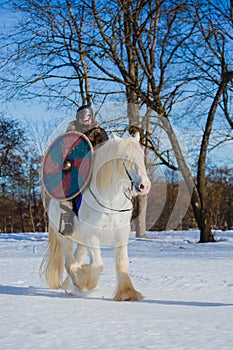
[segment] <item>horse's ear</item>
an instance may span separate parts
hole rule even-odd
[[[112,133],[114,140],[119,140],[121,138],[118,136],[114,133]]]
[[[141,133],[137,132],[132,136],[139,142],[140,140],[140,134]]]

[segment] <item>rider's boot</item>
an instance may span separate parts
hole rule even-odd
[[[73,233],[73,212],[66,212],[61,214],[61,221],[60,228],[59,232],[63,235],[72,235]]]

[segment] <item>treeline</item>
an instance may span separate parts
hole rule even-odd
[[[47,231],[47,216],[42,202],[40,193],[34,193],[32,197],[29,190],[22,197],[22,193],[6,193],[3,198],[2,185],[1,188],[0,217],[0,233],[15,232],[42,232]],[[233,208],[233,177],[229,175],[229,169],[225,168],[220,168],[215,170],[214,174],[210,174],[207,179],[208,183],[209,212],[211,219],[211,225],[213,229],[229,230],[233,228],[233,218],[232,214]],[[170,182],[166,184],[166,198],[165,202],[161,203],[161,198],[163,199],[164,195],[160,193],[160,183],[155,181],[152,185],[151,192],[148,199],[147,218],[147,229],[152,231],[154,230],[159,231],[167,229],[168,222],[176,203],[179,184]],[[184,230],[197,228],[191,205],[190,204],[184,217],[181,217],[176,229]],[[38,174],[36,174],[35,180],[37,180]]]
[[[25,232],[43,232],[47,230],[47,218],[44,212],[44,208],[39,194],[35,197],[32,204],[30,196],[26,196],[20,199],[21,198],[16,199],[13,195],[8,196],[8,197],[3,199],[1,193],[0,216],[0,233]]]
[[[208,192],[207,191],[208,203],[208,212],[210,219],[211,229],[229,230],[233,228],[233,177],[231,169],[225,167],[221,167],[209,171],[208,176],[206,177]],[[166,181],[166,186],[158,182],[154,182],[148,199],[147,218],[147,230],[165,230],[173,227],[169,225],[169,221],[174,211],[175,206],[178,200],[178,195],[180,187],[184,183],[173,181],[172,177]],[[183,211],[182,204],[178,205],[178,209],[176,212],[178,225],[174,228],[181,230],[193,229],[198,228],[190,203],[184,216]],[[182,195],[187,195],[187,192]]]
[[[39,175],[41,162],[37,152],[33,147],[33,143],[26,131],[26,127],[17,120],[5,118],[0,118],[0,195],[0,232],[29,232],[44,231],[47,224],[47,220],[42,203],[40,192],[40,179]]]
[[[47,217],[46,210],[43,205],[41,196],[40,177],[41,160],[37,153],[37,150],[32,148],[32,142],[27,135],[19,121],[5,118],[1,118],[0,123],[0,159],[1,163],[0,172],[0,179],[1,183],[0,192],[0,233],[13,232],[42,232],[47,231]],[[175,213],[175,217],[177,224],[173,229],[188,229],[197,227],[192,208],[190,204],[190,198],[187,197],[187,208],[183,207],[185,196],[188,196],[187,192],[181,190],[183,185],[182,181],[177,181],[177,177],[174,172],[170,172],[166,179],[163,183],[155,178],[152,184],[152,188],[148,198],[147,215],[147,230],[162,230],[169,229],[169,221],[178,203],[178,209]],[[211,221],[211,227],[214,229],[233,229],[233,176],[231,170],[227,168],[217,168],[209,171],[207,178],[208,198],[208,208]],[[177,199],[181,193],[182,200],[179,204]]]

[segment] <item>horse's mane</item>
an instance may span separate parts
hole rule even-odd
[[[96,186],[102,189],[109,189],[114,179],[118,179],[122,178],[125,174],[124,161],[135,161],[138,148],[140,148],[139,144],[134,138],[130,137],[128,138],[123,138],[111,139],[106,142],[95,150],[94,156],[94,160],[92,178],[94,178],[96,182]]]

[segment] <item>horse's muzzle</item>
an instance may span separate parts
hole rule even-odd
[[[151,186],[151,183],[149,182],[147,183],[140,183],[139,186],[136,187],[136,188],[138,192],[138,193],[143,194],[148,194],[150,190]]]

